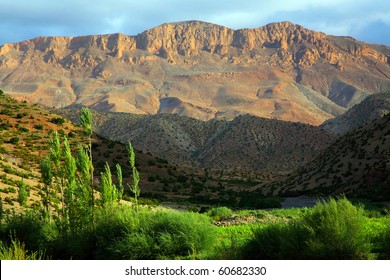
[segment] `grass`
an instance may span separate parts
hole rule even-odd
[[[0,242],[0,260],[38,260],[43,259],[43,255],[45,255],[41,252],[31,252],[31,253],[25,249],[25,245],[19,241],[17,240],[12,240],[10,244],[8,246],[3,244],[4,243]]]
[[[129,227],[124,233],[123,236],[108,246],[109,253],[113,258],[126,259],[160,259],[187,258],[193,255],[201,252],[212,246],[215,237],[214,230],[209,220],[206,216],[194,213],[186,212],[162,211],[153,212],[149,211],[143,211],[137,214],[137,218],[133,227]]]
[[[267,211],[256,211],[252,210],[240,211],[235,215],[241,216],[250,215],[258,218],[257,223],[218,228],[218,241],[214,250],[215,255],[209,256],[209,258],[227,259],[390,259],[390,217],[387,213],[378,217],[383,211],[383,207],[373,216],[373,210],[366,210],[360,203],[357,207],[345,198],[339,198],[317,204],[314,208],[291,209]]]
[[[388,214],[372,216],[372,210],[365,210],[361,205],[355,206],[344,197],[317,204],[314,208],[292,209],[267,211],[261,210],[249,210],[233,211],[227,217],[245,220],[248,217],[254,217],[244,224],[215,227],[209,215],[192,212],[143,207],[138,212],[129,206],[119,205],[97,210],[95,220],[95,229],[88,225],[77,231],[71,232],[61,230],[61,222],[55,219],[50,222],[44,219],[38,211],[30,211],[23,214],[13,214],[5,218],[0,228],[2,258],[14,258],[25,257],[59,259],[390,259],[390,218]],[[29,252],[46,252],[37,255]]]
[[[44,219],[39,212],[32,211],[22,214],[16,214],[6,219],[1,230],[0,238],[9,246],[13,246],[13,240],[25,245],[25,250],[32,251],[44,250],[48,257],[56,259],[170,259],[179,258],[184,259],[193,258],[212,247],[215,241],[216,233],[209,217],[198,213],[143,209],[137,211],[128,206],[117,206],[98,210],[96,214],[95,227],[87,226],[78,231],[61,231],[61,221],[57,220],[50,222]]]

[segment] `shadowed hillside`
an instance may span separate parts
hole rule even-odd
[[[98,133],[110,139],[122,142],[132,141],[137,149],[165,158],[172,162],[218,170],[265,170],[278,172],[294,169],[312,160],[319,152],[330,144],[335,139],[335,135],[320,128],[304,124],[265,119],[247,115],[236,117],[233,121],[214,120],[206,122],[173,114],[166,114],[146,116],[120,113],[103,113],[94,112],[95,128]],[[78,110],[65,110],[58,110],[58,112],[77,122]]]
[[[345,193],[349,195],[357,196],[377,200],[390,200],[390,113],[376,120],[357,129],[351,131],[340,137],[331,145],[321,153],[321,155],[312,162],[289,175],[287,179],[271,185],[271,189],[276,192],[280,192],[286,195],[296,194],[325,194],[323,195]]]
[[[360,103],[354,106],[345,113],[333,119],[327,120],[320,126],[325,129],[341,135],[375,120],[375,119],[380,118],[386,114],[390,113],[390,91],[385,93],[380,93],[374,94],[368,97]]]

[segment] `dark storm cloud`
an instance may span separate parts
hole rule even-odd
[[[127,0],[112,0],[108,1],[92,0],[65,0],[61,1],[43,0],[1,0],[0,5],[0,44],[19,41],[39,36],[73,36],[122,32],[129,35],[133,35],[166,22],[172,22],[196,19],[223,25],[236,29],[247,27],[258,27],[271,22],[288,20],[318,31],[322,31],[328,34],[357,36],[357,39],[377,43],[389,44],[390,16],[390,6],[387,1],[377,0],[329,0],[325,1],[309,0],[276,0],[272,1],[254,0],[186,0],[145,0],[141,1]]]

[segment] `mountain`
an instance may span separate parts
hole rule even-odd
[[[273,183],[265,189],[281,193],[285,195],[298,194],[321,194],[326,195],[343,193],[378,200],[390,200],[390,114],[381,117],[357,129],[351,131],[338,138],[334,143],[327,148],[313,161],[291,174],[286,179]]]
[[[191,118],[173,114],[143,115],[135,115],[127,113],[101,113],[94,111],[95,129],[98,133],[110,139],[125,143],[130,140],[137,149],[185,166],[196,166],[200,168],[228,171],[236,170],[239,174],[241,170],[264,171],[284,171],[294,169],[312,160],[336,138],[335,134],[311,125],[267,119],[249,115],[239,116],[230,121],[224,120],[211,120],[206,122]],[[76,122],[78,121],[79,110],[61,109],[55,111]]]
[[[87,140],[81,127],[74,124],[68,120],[41,107],[18,101],[3,95],[0,90],[0,194],[3,210],[8,211],[21,209],[17,199],[19,185],[24,182],[30,191],[28,202],[29,207],[40,209],[43,190],[39,165],[45,156],[49,154],[49,140],[53,131],[58,131],[62,142],[64,135],[68,138],[70,145],[75,153],[79,144],[86,144]],[[209,185],[218,184],[210,180],[204,180],[202,172],[190,167],[185,168],[172,164],[165,159],[148,154],[136,150],[136,162],[140,175],[141,197],[156,197],[160,198],[180,196],[181,198],[190,196],[193,185],[199,185],[201,181]],[[121,163],[125,185],[130,182],[131,170],[128,161],[126,146],[122,144],[94,134],[92,148],[95,178],[99,178],[104,169],[105,162],[109,163],[112,169],[115,170],[115,163]],[[130,196],[128,188],[126,194]],[[226,184],[222,182],[222,187]]]
[[[259,28],[234,30],[214,24],[196,21],[184,22],[163,24],[134,36],[116,34],[76,37],[41,37],[17,43],[0,46],[0,88],[15,98],[56,108],[83,105],[105,112],[126,112],[140,114],[172,113],[193,117],[201,120],[230,119],[247,113],[257,116],[318,125],[329,119],[339,115],[374,92],[390,90],[390,46],[372,45],[347,37],[329,36],[289,22],[272,23]]]
[[[390,113],[390,92],[386,93],[380,93],[374,94],[368,97],[360,103],[357,104],[351,108],[343,114],[333,119],[327,120],[320,126],[325,129],[341,135],[346,133],[350,131],[373,121],[378,118],[380,118],[389,113]]]
[[[335,135],[317,127],[308,125],[267,119],[246,115],[238,117],[231,121],[221,120],[213,120],[206,122],[191,118],[169,114],[148,116],[123,113],[103,113],[92,111],[95,128],[110,137],[117,138],[123,133],[121,142],[126,142],[135,135],[134,147],[138,145],[144,150],[136,150],[136,163],[140,174],[141,200],[156,198],[162,201],[173,201],[210,204],[229,203],[236,205],[238,197],[247,197],[249,191],[260,182],[268,182],[287,170],[295,169],[314,157],[335,139]],[[87,140],[82,128],[63,116],[36,105],[18,101],[5,95],[0,90],[0,196],[3,210],[9,212],[22,210],[17,198],[20,185],[23,181],[29,190],[28,207],[40,209],[42,205],[43,186],[38,165],[49,152],[49,140],[54,130],[59,132],[61,140],[66,135],[74,154],[79,144],[86,144]],[[97,191],[99,178],[107,161],[113,170],[118,162],[122,167],[125,185],[130,182],[131,172],[124,143],[114,141],[94,133],[92,140],[92,149]],[[75,109],[59,109],[53,111],[61,111],[77,122],[80,112]],[[248,201],[248,207],[253,207],[252,202]],[[130,195],[127,188],[126,195]],[[151,153],[156,152],[157,156]]]

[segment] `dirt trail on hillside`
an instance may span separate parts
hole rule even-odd
[[[292,197],[284,198],[286,199],[282,202],[281,203],[281,208],[285,209],[290,208],[310,207],[313,207],[317,202],[321,201],[321,199],[313,197],[308,197],[303,196],[299,197]]]

